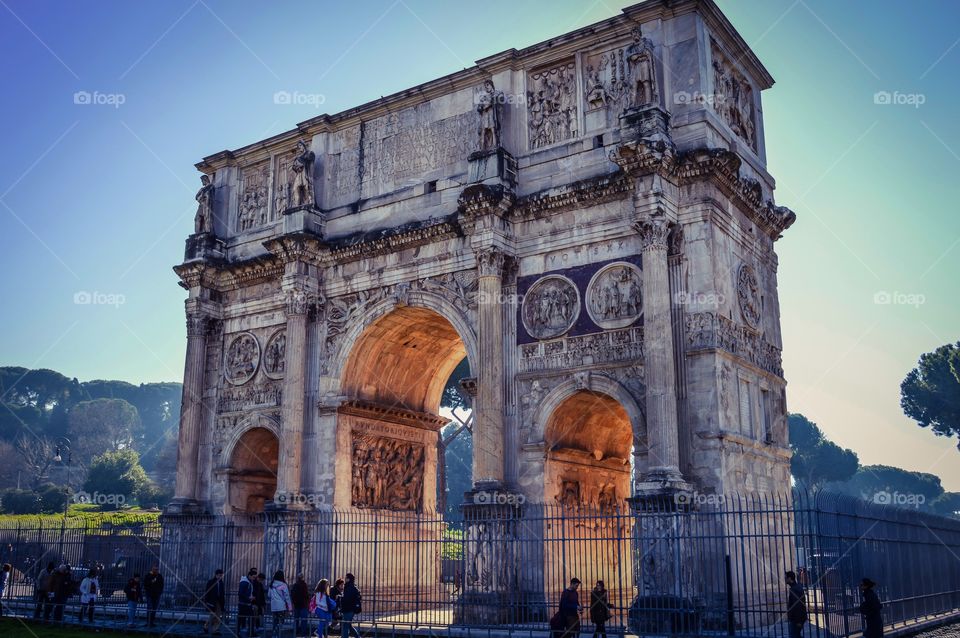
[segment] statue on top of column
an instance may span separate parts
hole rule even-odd
[[[196,194],[195,198],[198,203],[198,208],[195,217],[195,234],[206,233],[213,233],[214,186],[211,182],[210,176],[202,173],[201,178],[202,185]]]
[[[493,151],[501,147],[501,105],[503,101],[503,93],[497,90],[492,80],[488,79],[483,82],[483,87],[476,97],[477,104],[476,109],[479,115],[478,136],[478,150],[482,152]]]
[[[305,140],[299,140],[297,144],[296,155],[291,163],[291,169],[294,174],[292,189],[292,208],[315,207],[313,166],[316,157],[314,152],[310,150]]]

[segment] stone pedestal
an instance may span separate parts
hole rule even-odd
[[[468,158],[468,183],[505,183],[511,187],[516,184],[518,171],[516,159],[502,147],[494,150],[473,152]]]
[[[192,234],[186,239],[185,254],[185,262],[195,260],[224,259],[224,243],[210,232]]]
[[[317,207],[310,205],[291,208],[284,211],[283,216],[283,234],[306,233],[322,239],[325,228],[325,216]]]

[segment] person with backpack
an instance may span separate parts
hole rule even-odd
[[[257,568],[250,568],[246,576],[241,578],[238,589],[238,616],[237,635],[240,636],[245,627],[246,629],[248,638],[256,634],[255,619],[255,605],[256,601],[253,582],[256,581],[257,573]]]
[[[360,633],[353,624],[354,617],[361,612],[362,596],[358,588],[355,583],[355,577],[351,572],[345,575],[344,588],[341,603],[342,620],[341,625],[341,638],[348,638],[351,634],[356,638],[360,638]]]
[[[52,612],[52,606],[48,598],[48,594],[50,589],[51,578],[55,570],[54,562],[50,561],[44,570],[37,576],[35,591],[35,607],[33,617],[36,621],[41,618],[41,612],[43,612],[44,620],[48,621]]]
[[[135,626],[137,606],[142,600],[142,587],[139,573],[134,573],[133,577],[129,579],[123,590],[126,596],[128,611],[127,618],[127,627],[131,627]]]
[[[221,633],[219,629],[221,624],[221,618],[223,614],[225,606],[225,586],[223,582],[224,571],[221,569],[217,569],[213,578],[207,581],[204,592],[203,598],[203,602],[209,614],[207,619],[202,626],[202,633],[213,633],[217,635]]]
[[[147,602],[147,615],[148,627],[154,627],[156,624],[156,618],[157,612],[164,587],[164,581],[163,577],[159,572],[159,566],[155,564],[151,569],[144,579],[144,591]]]
[[[100,587],[98,579],[98,573],[96,569],[90,569],[86,577],[81,581],[80,588],[80,598],[81,606],[79,612],[79,621],[82,625],[85,614],[89,623],[93,624],[94,611],[96,600],[100,593]]]
[[[308,620],[309,616],[310,594],[309,589],[303,574],[298,574],[295,582],[291,588],[290,594],[294,612],[295,636],[307,636],[309,633]]]
[[[311,604],[318,619],[318,627],[317,634],[318,638],[325,638],[328,628],[334,617],[334,614],[337,608],[337,602],[328,594],[329,581],[326,579],[321,579],[316,586],[314,595]]]
[[[293,610],[292,602],[289,589],[285,581],[285,577],[283,571],[279,570],[275,573],[269,585],[269,600],[270,610],[272,614],[272,634],[279,638],[287,613]]]
[[[805,597],[805,592],[803,586],[797,581],[795,572],[788,570],[785,574],[785,581],[788,587],[788,599],[787,618],[789,629],[789,638],[802,638],[803,625],[806,623],[808,618]]]

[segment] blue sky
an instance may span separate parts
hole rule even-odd
[[[115,378],[134,382],[181,379],[185,338],[181,291],[170,268],[182,258],[183,240],[191,232],[198,176],[192,165],[205,155],[267,137],[321,112],[333,113],[451,72],[507,48],[525,46],[619,13],[621,6],[608,0],[460,3],[411,0],[341,3],[278,3],[175,0],[154,3],[0,0],[0,136],[0,253],[5,274],[0,285],[0,364],[52,368],[82,379]],[[940,474],[949,489],[960,490],[960,464],[953,444],[916,428],[899,410],[899,383],[921,353],[960,338],[956,279],[960,268],[960,170],[960,125],[955,115],[960,98],[960,4],[944,0],[909,3],[880,0],[739,0],[718,3],[778,81],[763,97],[769,168],[778,181],[778,201],[796,210],[799,220],[778,244],[789,409],[805,413],[837,441],[858,451],[863,462],[893,464]],[[273,93],[284,90],[322,96],[321,105],[274,105]],[[875,104],[877,91],[889,91],[900,104]],[[98,104],[74,104],[76,92],[88,92]]]

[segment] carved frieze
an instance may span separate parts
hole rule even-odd
[[[574,61],[569,61],[532,72],[527,77],[527,110],[529,137],[529,148],[534,149],[540,148],[578,137],[578,102]]]
[[[642,276],[640,270],[633,264],[625,262],[616,262],[599,270],[591,279],[586,291],[586,306],[588,314],[597,325],[606,329],[614,329],[627,327],[636,321],[642,312]]]
[[[286,330],[279,330],[270,337],[264,349],[263,358],[263,371],[266,376],[273,379],[279,379],[284,376],[285,364],[285,354]]]
[[[581,305],[579,293],[575,284],[567,278],[559,275],[550,275],[540,279],[532,285],[523,299],[521,314],[523,324],[529,334],[538,339],[551,339],[566,333],[576,321],[580,313]]]
[[[233,337],[226,350],[224,360],[224,375],[227,381],[234,385],[241,385],[253,378],[259,365],[261,352],[259,343],[254,335],[247,331]]]
[[[591,334],[521,345],[520,350],[519,372],[527,372],[545,370],[560,370],[588,365],[642,360],[643,356],[643,332],[641,327],[634,327],[626,329],[614,330]]]
[[[759,289],[759,284],[755,270],[748,264],[744,263],[738,268],[736,287],[738,302],[742,317],[750,327],[755,328],[759,325],[761,317],[761,301]]]
[[[269,221],[268,192],[268,177],[269,167],[267,162],[260,162],[244,168],[241,172],[240,201],[239,199],[236,229],[241,232],[254,229],[263,226]]]
[[[557,503],[568,513],[581,512],[588,512],[606,514],[611,514],[616,512],[618,508],[618,498],[615,485],[611,483],[601,483],[595,486],[593,490],[586,489],[579,480],[565,478],[560,480],[560,489],[555,498]],[[574,522],[580,524],[596,522],[585,520]]]
[[[714,87],[712,104],[717,113],[729,127],[753,149],[757,149],[755,109],[753,88],[748,80],[737,70],[715,42],[711,39],[711,52],[713,60],[713,75]]]
[[[224,413],[243,412],[253,409],[276,407],[280,407],[282,399],[282,384],[274,381],[263,383],[251,384],[240,387],[225,387],[220,391],[217,404],[217,413]]]
[[[653,44],[636,29],[632,35],[632,42],[625,46],[585,56],[583,78],[587,109],[607,108],[613,115],[618,115],[629,108],[637,108],[657,103],[659,99]]]
[[[354,507],[406,511],[418,511],[422,506],[425,449],[422,444],[354,432],[353,437],[351,502]]]
[[[291,170],[291,166],[296,156],[295,151],[288,151],[277,155],[274,159],[273,214],[276,215],[282,214],[290,205],[290,186],[293,180],[293,173]]]
[[[739,357],[758,367],[779,377],[783,376],[781,353],[780,349],[764,340],[756,331],[744,325],[738,324],[723,316],[712,312],[699,312],[686,315],[686,348],[688,352],[703,349],[720,349]]]

